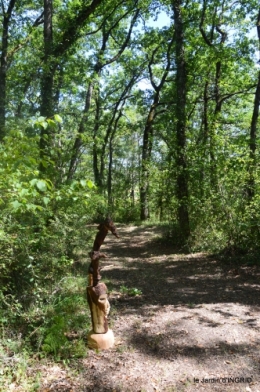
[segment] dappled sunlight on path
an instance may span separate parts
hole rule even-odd
[[[176,253],[170,246],[160,241],[161,228],[155,226],[145,227],[132,226],[128,227],[118,225],[120,240],[108,235],[102,250],[107,253],[108,258],[103,262],[102,278],[109,287],[111,308],[110,323],[116,337],[117,345],[112,350],[98,354],[91,352],[84,362],[84,384],[87,391],[184,391],[205,390],[205,383],[201,382],[203,378],[212,380],[209,390],[222,391],[227,388],[231,391],[260,391],[260,358],[259,354],[260,338],[260,325],[259,321],[260,309],[260,269],[256,267],[236,266],[218,260],[202,253],[185,255]],[[231,377],[230,383],[224,386],[220,378]],[[240,377],[238,382],[232,382],[232,377]],[[139,294],[131,297],[130,292]],[[200,381],[194,383],[194,377]]]

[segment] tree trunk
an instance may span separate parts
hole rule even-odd
[[[149,219],[149,177],[150,167],[149,169],[150,164],[152,148],[153,140],[153,127],[152,127],[155,114],[155,110],[159,99],[159,95],[160,94],[156,93],[154,99],[153,104],[150,109],[145,126],[143,137],[142,154],[141,170],[140,199],[140,203],[141,207],[140,216],[141,220],[145,220]]]
[[[190,235],[190,228],[188,206],[188,177],[186,159],[186,109],[187,87],[186,63],[184,49],[184,30],[182,18],[182,4],[181,0],[177,0],[173,2],[173,5],[176,41],[175,51],[176,57],[176,118],[177,154],[176,162],[177,170],[176,193],[178,204],[177,216],[180,233],[180,239],[181,243],[185,243],[188,239]]]
[[[41,101],[40,112],[41,116],[48,118],[53,117],[53,85],[54,75],[55,69],[52,63],[53,39],[52,28],[52,0],[44,0],[44,58],[41,81]],[[50,145],[50,131],[47,126],[46,130],[43,126],[41,130],[40,141],[40,155],[41,159],[40,168],[39,168],[41,173],[46,173],[46,166],[43,161],[45,160],[45,156],[48,155],[48,148]]]
[[[71,158],[70,165],[67,178],[70,180],[72,179],[77,167],[77,164],[79,159],[80,153],[80,149],[82,145],[82,135],[84,134],[85,130],[85,126],[87,122],[88,118],[89,109],[90,109],[93,92],[93,82],[90,82],[89,85],[86,96],[85,105],[82,118],[79,127],[78,134],[75,140],[72,152],[72,156]]]
[[[207,147],[207,143],[209,132],[209,122],[208,115],[209,97],[208,90],[209,86],[209,82],[207,79],[204,86],[203,97],[203,105],[202,118],[201,131],[198,140],[197,144],[201,144],[202,152],[201,151],[202,157],[201,164],[199,174],[199,187],[198,192],[200,199],[200,200],[204,201],[205,195],[205,187],[204,183],[205,179],[205,163],[207,159],[208,150]]]
[[[100,173],[98,165],[98,149],[96,140],[99,127],[100,111],[100,100],[99,96],[97,96],[95,101],[96,101],[95,121],[95,123],[93,133],[93,171],[94,175],[95,183],[98,187],[101,187],[102,183],[101,185]]]
[[[153,72],[152,65],[157,63],[156,54],[160,46],[157,46],[153,51],[148,65],[150,80],[151,84],[154,90],[153,102],[150,108],[148,116],[146,122],[143,136],[142,157],[141,167],[140,182],[140,216],[141,220],[145,220],[150,217],[149,210],[149,188],[150,166],[151,157],[153,142],[153,124],[156,113],[156,109],[159,104],[161,91],[164,85],[170,69],[171,63],[171,50],[173,43],[175,39],[174,33],[173,32],[170,41],[169,39],[166,53],[166,57],[167,61],[160,82],[156,84],[156,79]]]
[[[255,193],[255,180],[254,175],[256,164],[256,147],[257,141],[256,143],[257,135],[257,126],[259,114],[260,98],[260,72],[259,70],[258,77],[258,82],[255,94],[254,103],[253,115],[252,116],[250,130],[250,141],[249,145],[250,151],[249,178],[247,189],[248,199],[250,203],[254,197]]]
[[[113,129],[109,142],[109,157],[108,172],[107,183],[108,201],[108,205],[113,211],[113,193],[112,182],[113,162],[113,143],[119,121],[123,114],[122,111],[122,106],[115,120],[113,125]],[[112,127],[112,122],[111,125]]]
[[[250,129],[250,142],[249,146],[250,150],[250,158],[249,171],[248,169],[249,174],[249,178],[247,186],[247,192],[249,204],[253,200],[255,193],[255,178],[254,176],[256,164],[256,156],[255,151],[256,153],[257,137],[257,126],[259,114],[260,98],[260,70],[258,73],[258,81],[254,101],[254,105]],[[259,11],[257,23],[257,29],[259,40],[260,45],[260,9]]]
[[[108,183],[105,184],[105,163],[106,149],[109,142],[112,148],[113,139],[115,135],[119,121],[122,116],[122,111],[128,93],[131,89],[137,76],[133,75],[125,87],[115,105],[113,111],[112,115],[107,127],[105,137],[104,137],[100,155],[100,170],[98,171],[99,177],[99,185],[102,191]],[[109,174],[112,176],[112,170]],[[112,177],[111,178],[111,185],[112,183]],[[110,152],[112,151],[110,148]],[[109,176],[107,179],[109,180]],[[112,154],[111,157],[112,160]],[[119,109],[120,106],[120,111]],[[111,164],[112,166],[112,161]],[[112,187],[111,190],[112,192]]]
[[[108,196],[108,204],[111,208],[113,206],[112,189],[112,173],[113,155],[113,141],[114,140],[110,139],[109,146],[109,155],[108,172],[107,188]]]
[[[52,25],[52,0],[44,0],[44,62],[41,81],[41,106],[40,111],[41,115],[48,118],[53,116],[54,112],[54,76],[59,63],[60,59],[64,54],[79,37],[79,31],[84,25],[87,19],[104,0],[93,0],[92,3],[87,5],[83,2],[75,18],[68,20],[67,27],[64,31],[61,39],[55,47],[53,46]],[[41,161],[40,170],[43,174],[46,170],[43,162],[45,157],[48,153],[48,148],[51,142],[50,137],[50,130],[48,129],[42,129],[40,140]],[[74,166],[74,157],[71,163],[71,173],[73,172]],[[75,141],[76,145],[73,152],[75,153],[75,148],[77,149],[79,141]]]
[[[218,183],[217,178],[218,180],[217,165],[215,156],[216,148],[216,134],[217,120],[222,108],[223,99],[221,98],[220,87],[222,64],[220,60],[218,60],[215,65],[214,95],[215,103],[214,115],[213,115],[211,123],[207,123],[207,135],[209,142],[210,171],[210,179],[211,189],[215,192],[217,192]],[[216,24],[216,19],[218,11],[216,7],[212,17],[212,25],[209,33],[205,31],[203,26],[205,19],[207,7],[207,1],[203,0],[203,4],[199,29],[206,44],[210,47],[215,47],[216,50],[218,50],[218,44],[214,44],[214,31],[216,30],[221,37],[220,41],[220,45],[223,46],[227,38],[227,33],[221,28],[219,24]],[[204,104],[205,102],[205,89],[204,91]],[[208,85],[206,84],[205,88],[208,88]],[[208,108],[204,107],[204,111]],[[207,140],[205,140],[205,145],[206,145]],[[223,13],[223,10],[219,12]]]
[[[44,63],[42,72],[41,87],[41,106],[40,111],[41,115],[50,118],[53,114],[53,85],[54,71],[53,67],[51,63],[51,59],[53,47],[52,20],[52,0],[44,0]]]
[[[7,11],[3,10],[3,15],[2,38],[1,46],[0,69],[0,142],[2,141],[5,135],[5,129],[6,107],[6,89],[7,67],[8,38],[9,26],[11,17],[13,9],[15,5],[16,0],[10,0]]]

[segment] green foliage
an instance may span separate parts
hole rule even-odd
[[[54,355],[55,359],[60,358],[64,359],[82,357],[86,355],[87,350],[85,342],[87,332],[90,328],[90,315],[85,296],[85,282],[80,278],[65,278],[60,284],[58,293],[53,295],[45,309],[45,313],[44,322],[40,330],[36,330],[36,338],[39,349],[44,353]]]
[[[79,252],[88,252],[94,235],[85,227],[93,219],[99,198],[91,180],[83,177],[55,188],[53,181],[39,176],[39,169],[38,136],[27,136],[21,131],[11,132],[5,140],[5,144],[0,145],[1,153],[4,157],[0,164],[0,191],[2,195],[2,201],[0,207],[1,218],[0,225],[0,249],[1,253],[0,272],[0,300],[2,312],[1,321],[5,326],[5,322],[20,323],[23,318],[24,312],[34,307],[43,307],[53,291],[56,284],[63,278],[71,274],[75,262],[79,257]],[[62,342],[62,332],[65,327],[61,323],[61,318],[54,320],[53,325],[46,337],[45,348],[49,347],[49,351],[57,355],[60,344],[55,348],[51,342],[52,336],[57,336],[57,342]]]
[[[120,291],[122,294],[126,294],[130,296],[135,296],[142,295],[142,291],[136,288],[128,288],[125,286],[120,286]]]
[[[68,317],[73,315],[67,312],[65,316],[55,316],[48,321],[53,323],[49,328],[46,328],[45,333],[45,337],[43,343],[41,347],[42,352],[48,354],[52,354],[56,360],[65,359],[71,359],[76,358],[85,357],[87,353],[87,349],[85,341],[81,338],[74,339],[71,342],[66,335],[69,327],[69,322]],[[86,329],[90,327],[88,323],[84,325]],[[76,326],[79,327],[79,325]]]
[[[6,82],[6,98],[2,87],[0,93],[0,112],[5,111],[5,127],[1,132],[6,135],[0,145],[0,323],[3,334],[9,329],[18,330],[22,337],[3,336],[3,353],[11,351],[25,359],[9,370],[0,366],[4,387],[14,376],[27,391],[38,388],[22,377],[27,357],[22,350],[33,350],[43,355],[65,360],[85,355],[85,332],[89,326],[90,318],[83,292],[76,288],[71,273],[83,290],[85,283],[76,275],[86,271],[85,258],[93,243],[94,232],[86,225],[97,221],[109,212],[116,221],[125,223],[139,220],[142,148],[144,129],[156,89],[148,80],[157,86],[163,75],[167,61],[171,60],[169,73],[161,91],[151,131],[148,194],[150,223],[166,222],[168,229],[166,240],[174,247],[186,245],[186,249],[213,252],[221,250],[240,253],[258,254],[260,246],[259,214],[260,190],[258,138],[256,134],[256,151],[252,158],[250,130],[254,97],[258,74],[255,55],[258,44],[248,33],[255,21],[259,3],[255,0],[235,4],[205,1],[205,13],[199,1],[181,10],[184,24],[184,50],[188,76],[186,108],[187,119],[184,151],[185,163],[182,167],[188,182],[189,194],[185,202],[188,207],[191,235],[187,244],[181,243],[178,211],[180,187],[177,180],[180,169],[176,128],[176,42],[166,51],[175,26],[149,27],[149,18],[163,9],[174,25],[173,9],[163,2],[123,3],[105,2],[93,13],[83,0],[69,2],[55,1],[53,16],[53,49],[57,56],[46,56],[41,14],[43,3],[33,2],[16,4],[11,19],[12,34],[8,34],[7,60],[6,69],[1,62],[1,86]],[[42,115],[43,77],[52,77],[49,92],[53,102],[50,119]],[[128,295],[142,295],[140,289],[121,286],[121,293]],[[128,37],[128,29],[138,6],[139,12],[132,34]],[[254,195],[248,197],[248,187],[253,178]],[[69,174],[74,156],[76,165]]]
[[[0,350],[0,377],[1,387],[7,390],[10,385],[16,385],[24,391],[36,391],[40,386],[40,373],[28,371],[33,366],[40,367],[37,358],[58,361],[62,361],[68,363],[78,358],[82,358],[87,355],[86,338],[86,334],[90,327],[90,316],[85,296],[85,279],[78,277],[63,278],[58,284],[56,288],[41,305],[35,303],[26,311],[19,309],[19,316],[10,317],[10,312],[5,312],[2,308],[0,311],[0,331],[1,335]]]
[[[2,390],[5,391],[9,390],[10,386],[14,387],[19,385],[19,388],[24,391],[33,392],[38,390],[40,386],[39,380],[40,376],[38,372],[29,375],[28,369],[29,365],[29,354],[25,351],[18,353],[14,348],[13,342],[9,339],[3,339],[0,348],[0,382]]]
[[[18,354],[25,352],[36,351],[40,357],[50,356],[57,360],[72,359],[86,356],[87,352],[86,341],[86,335],[91,327],[91,323],[90,314],[85,296],[85,279],[72,277],[67,277],[56,283],[56,287],[42,303],[33,303],[27,311],[20,308],[19,313],[10,318],[7,311],[2,310],[0,316],[0,325],[4,334],[10,334],[10,328],[16,326],[17,335],[21,337],[16,339],[11,335],[5,338],[6,344],[1,348],[5,351],[10,350]]]

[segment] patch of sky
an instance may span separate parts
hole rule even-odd
[[[154,17],[150,17],[146,22],[146,26],[153,27],[161,28],[170,26],[171,22],[171,18],[170,17],[165,11],[161,11],[158,15]]]

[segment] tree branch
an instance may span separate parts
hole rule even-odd
[[[203,26],[205,19],[205,15],[207,4],[207,0],[203,0],[203,5],[201,19],[199,27],[201,33],[204,40],[208,46],[212,46],[212,43],[207,36],[203,28]]]
[[[128,43],[130,39],[133,28],[139,14],[140,10],[138,9],[137,9],[131,22],[129,30],[126,38],[120,49],[117,54],[105,62],[103,66],[110,64],[118,59],[125,49],[128,44]]]
[[[93,0],[90,5],[85,5],[84,1],[82,2],[82,6],[78,13],[76,17],[72,19],[67,21],[67,28],[64,32],[61,40],[59,44],[54,48],[53,53],[53,58],[57,58],[64,54],[68,50],[78,37],[80,29],[81,29],[88,18],[92,14],[93,14],[96,9],[104,0]]]

